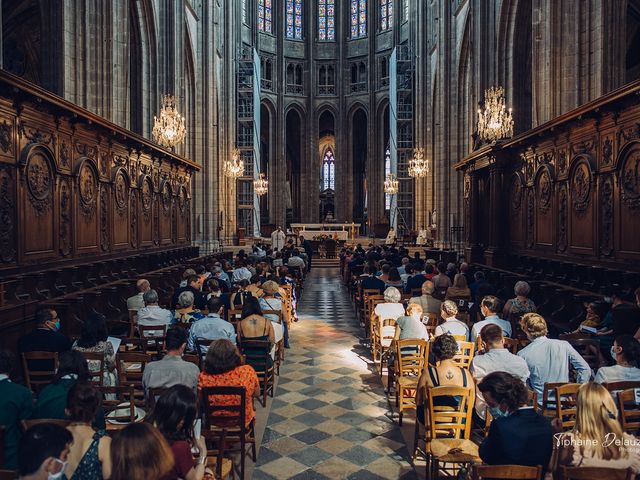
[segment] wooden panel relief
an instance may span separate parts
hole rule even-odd
[[[24,240],[22,254],[24,259],[28,261],[35,261],[56,255],[54,198],[55,192],[55,180],[54,161],[50,150],[43,145],[31,144],[23,149],[20,162],[23,166],[22,170],[21,181],[24,186],[21,190],[22,197],[20,201],[22,214],[20,222],[21,236]]]
[[[98,173],[95,165],[91,160],[81,158],[76,161],[76,200],[75,204],[78,206],[76,217],[76,248],[78,253],[98,253],[100,240],[99,235],[100,221],[98,217],[99,188],[98,179]]]
[[[112,245],[114,249],[126,249],[129,245],[132,232],[129,223],[130,193],[130,184],[127,172],[124,168],[118,168],[115,173],[112,185],[113,193],[112,192],[113,206],[113,225],[111,229],[112,237]]]
[[[16,216],[15,180],[13,176],[13,168],[0,164],[0,263],[5,264],[13,264],[16,260]]]
[[[624,252],[632,252],[636,253],[640,252],[640,141],[629,142],[623,149],[620,156],[619,163],[620,211],[620,250]]]
[[[536,179],[535,185],[537,206],[536,211],[536,244],[544,246],[549,246],[553,244],[553,196],[554,190],[552,174],[549,166],[545,165],[539,169]]]
[[[160,227],[160,244],[165,245],[170,244],[172,240],[172,225],[173,203],[173,194],[171,184],[166,180],[164,180],[161,185],[160,190],[160,201],[161,205],[159,218],[160,222],[159,229]]]
[[[593,177],[589,163],[585,158],[574,160],[570,176],[569,187],[571,209],[569,229],[570,233],[570,246],[576,253],[587,254],[594,254],[594,214],[593,203],[591,199],[593,188]]]
[[[141,220],[139,224],[139,231],[140,245],[141,247],[153,245],[153,199],[154,195],[153,190],[153,186],[150,177],[143,175],[140,186],[140,200]]]
[[[186,215],[187,197],[187,192],[185,186],[180,186],[177,202],[176,220],[177,226],[177,242],[181,242],[186,241],[187,235],[186,228],[188,219]]]
[[[524,214],[526,211],[525,200],[525,190],[522,175],[518,172],[511,177],[509,188],[509,236],[510,242],[521,247],[525,246],[525,239],[523,225]]]

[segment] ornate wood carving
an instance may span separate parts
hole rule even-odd
[[[582,161],[575,166],[571,180],[571,193],[573,208],[578,215],[584,214],[588,208],[592,181],[590,169],[586,162]]]
[[[622,199],[629,209],[636,212],[640,210],[640,144],[636,144],[628,150],[626,155],[621,163],[620,174],[620,184]]]
[[[620,129],[620,135],[625,142],[628,142],[640,138],[640,123],[636,123],[634,126],[624,129]]]
[[[559,199],[558,224],[558,252],[564,252],[567,248],[567,235],[568,203],[568,195],[566,185],[562,185],[560,188]]]
[[[165,214],[168,214],[171,208],[172,202],[172,193],[171,186],[167,180],[165,180],[162,186],[161,194],[163,207]]]
[[[512,215],[517,215],[520,210],[522,202],[523,190],[523,183],[521,178],[518,174],[514,174],[512,177],[509,189],[510,209]]]
[[[95,213],[97,201],[98,191],[97,176],[93,168],[85,161],[81,167],[78,176],[78,189],[80,201],[80,208],[85,220],[89,221]]]
[[[535,241],[535,195],[534,190],[530,188],[527,192],[527,218],[526,225],[527,231],[526,240],[526,244],[528,248],[533,248]]]
[[[153,186],[149,177],[145,176],[142,181],[140,193],[141,199],[141,203],[144,221],[148,224],[151,219],[151,214],[153,199]]]
[[[26,182],[29,194],[29,199],[37,215],[41,215],[49,211],[52,205],[53,173],[49,161],[41,149],[37,149],[30,152],[25,168]]]
[[[76,150],[79,155],[96,160],[97,148],[94,146],[92,146],[85,143],[77,142],[76,145]]]
[[[0,126],[0,148],[4,153],[11,154],[13,151],[13,127],[5,120]]]
[[[551,201],[553,192],[553,186],[551,176],[548,168],[543,168],[538,175],[536,184],[536,188],[538,199],[538,205],[542,213],[546,213],[549,209],[551,205]]]
[[[114,197],[116,209],[117,212],[121,217],[125,215],[127,210],[128,196],[129,198],[128,192],[129,188],[127,179],[125,175],[124,170],[119,169],[115,175],[114,186]]]
[[[32,128],[26,125],[25,121],[21,121],[18,128],[19,134],[23,136],[28,139],[30,144],[40,144],[49,145],[54,143],[54,138],[52,133],[44,131],[38,128]]]
[[[68,256],[71,252],[71,221],[72,217],[71,210],[71,189],[69,181],[65,178],[61,178],[59,183],[60,195],[60,218],[59,235],[60,239],[59,248],[60,254],[64,257]]]
[[[136,248],[138,244],[138,210],[137,191],[131,188],[130,193],[130,197],[131,213],[130,217],[131,231],[130,230],[131,246],[134,248]]]
[[[612,164],[613,154],[613,141],[611,137],[606,137],[602,144],[602,163],[606,166]]]
[[[614,218],[614,181],[612,175],[607,175],[602,177],[601,190],[601,228],[600,249],[600,253],[605,256],[609,256],[613,253],[614,243],[614,230],[613,226]]]
[[[4,263],[11,263],[16,260],[15,237],[15,204],[14,185],[11,168],[0,165],[0,260]]]
[[[558,170],[560,174],[564,174],[566,173],[568,164],[567,163],[567,152],[564,150],[559,150],[557,158],[558,158],[557,162]]]
[[[158,199],[156,195],[153,203],[155,203],[153,211],[153,241],[154,245],[160,245],[160,213],[158,203]]]
[[[61,165],[65,167],[69,167],[70,163],[70,154],[71,154],[69,145],[64,141],[62,141],[60,148],[60,161]]]
[[[108,192],[108,188],[106,185],[102,185],[100,189],[100,243],[102,251],[108,251],[110,242],[109,227],[109,211]]]

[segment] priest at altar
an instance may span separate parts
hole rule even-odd
[[[280,251],[284,247],[286,236],[280,225],[271,235],[272,249]]]

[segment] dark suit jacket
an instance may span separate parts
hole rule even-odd
[[[21,337],[18,341],[17,349],[18,353],[39,351],[52,352],[63,352],[71,349],[72,343],[70,339],[62,333],[42,328],[36,328],[31,332]]]
[[[503,465],[510,464],[534,466],[541,465],[546,470],[552,453],[553,445],[553,433],[550,420],[537,413],[531,408],[525,408],[517,411],[507,417],[495,419],[491,424],[489,434],[484,440],[479,449],[480,456],[485,463],[492,465]]]
[[[411,289],[420,289],[426,280],[425,274],[417,274],[408,278],[407,283],[405,287],[405,293],[411,293]]]
[[[361,282],[362,289],[378,289],[382,295],[384,291],[385,287],[385,283],[381,280],[374,276],[364,278]]]

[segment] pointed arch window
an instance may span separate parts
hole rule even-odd
[[[366,12],[367,8],[367,0],[351,0],[351,38],[358,38],[366,36],[367,32],[367,16]]]
[[[287,39],[302,40],[303,36],[303,32],[302,28],[303,22],[303,0],[287,0],[286,5],[286,35]]]
[[[259,0],[258,5],[258,29],[263,32],[271,34],[272,32],[272,0]]]
[[[381,31],[386,31],[392,28],[393,24],[393,0],[380,0],[380,15],[381,23],[380,27]]]
[[[325,152],[323,160],[322,174],[323,180],[323,191],[328,189],[335,190],[335,160],[333,150],[329,147]]]
[[[318,0],[318,39],[321,41],[335,41],[335,0]]]
[[[385,151],[385,180],[391,172],[391,153],[388,145]],[[391,210],[391,195],[385,193],[385,210]]]

